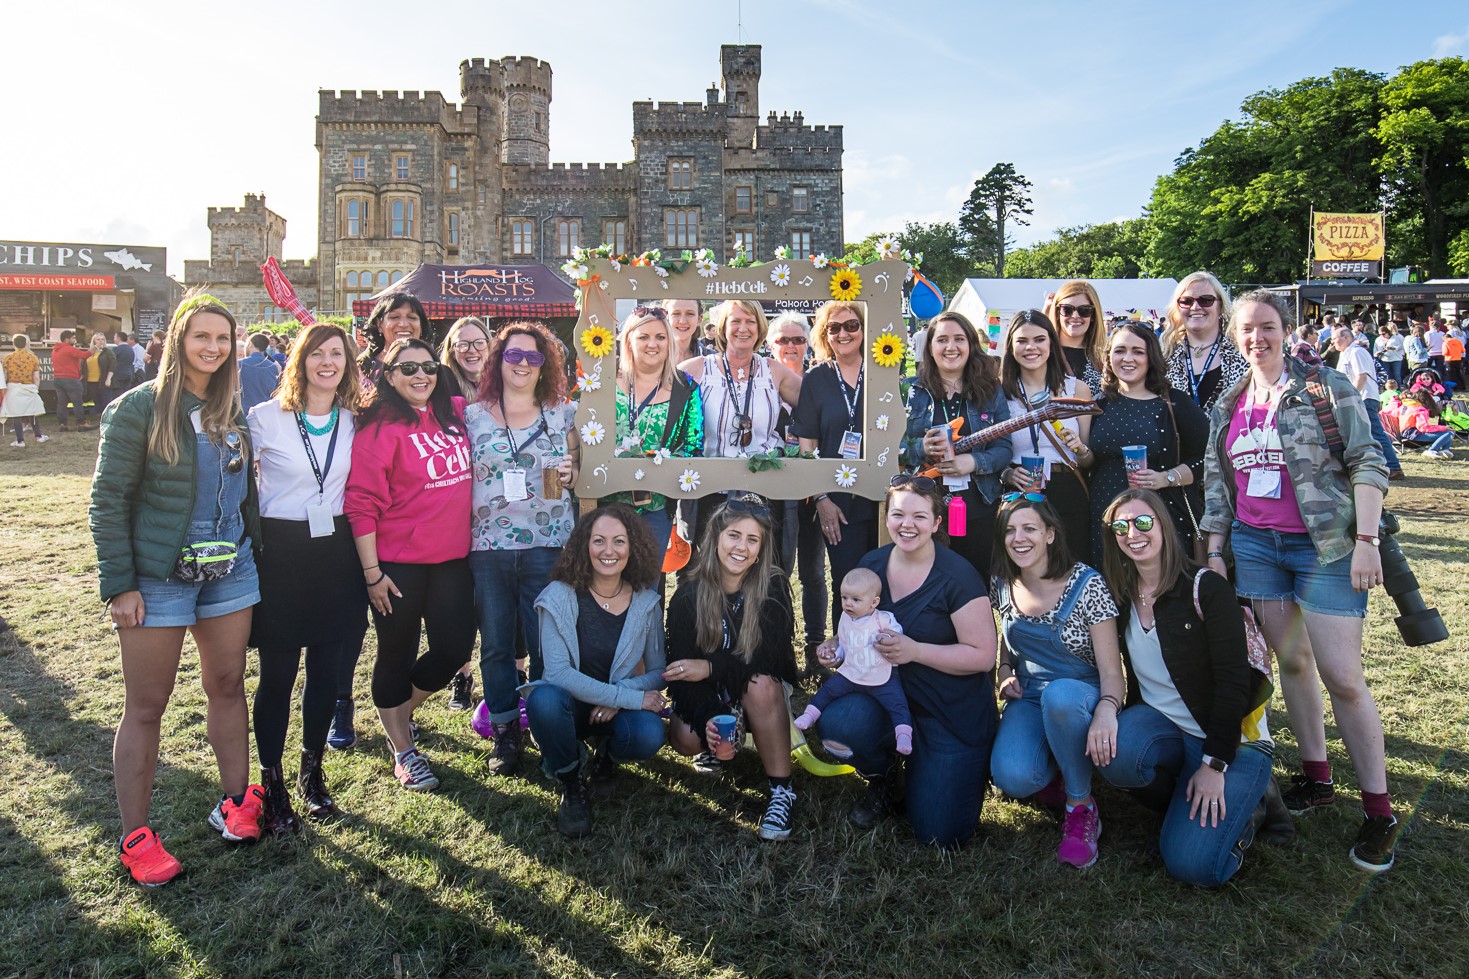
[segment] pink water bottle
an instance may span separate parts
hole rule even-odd
[[[962,537],[967,535],[967,507],[961,495],[956,493],[949,497],[947,516],[948,533],[952,537]]]

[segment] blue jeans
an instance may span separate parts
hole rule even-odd
[[[997,787],[1014,798],[1028,798],[1050,783],[1059,766],[1069,800],[1087,799],[1091,792],[1093,765],[1085,751],[1088,731],[1101,693],[1097,685],[1081,680],[1062,677],[1051,682],[1033,696],[1028,688],[1023,698],[1008,703],[1001,718],[991,760],[992,776]]]
[[[530,660],[530,680],[539,679],[542,669],[538,619],[534,607],[535,600],[548,583],[551,571],[561,552],[560,548],[535,547],[526,549],[472,551],[469,558],[474,581],[475,605],[480,624],[482,681],[492,723],[509,723],[519,719],[518,679],[515,666],[517,622]]]
[[[653,567],[661,569],[669,544],[672,526],[672,517],[667,509],[651,509],[640,513],[652,536],[653,540],[655,562]]]
[[[946,848],[960,847],[972,837],[979,822],[989,769],[996,722],[993,707],[978,710],[973,721],[980,735],[977,745],[963,743],[933,717],[914,716],[913,752],[906,761],[906,808],[910,825],[918,841]],[[872,697],[859,693],[838,698],[827,707],[817,724],[828,754],[855,767],[864,776],[883,775],[893,770],[895,742],[893,727],[886,710]],[[845,746],[845,750],[832,750],[833,743]]]
[[[1177,780],[1160,830],[1160,849],[1168,873],[1183,882],[1203,886],[1219,886],[1231,878],[1242,864],[1243,852],[1235,846],[1251,830],[1251,818],[1271,779],[1271,756],[1242,744],[1225,776],[1224,800],[1226,813],[1217,826],[1200,826],[1198,817],[1189,818],[1188,782],[1201,763],[1203,741],[1184,733],[1157,710],[1143,703],[1126,708],[1118,717],[1117,757],[1099,770],[1110,784],[1127,789],[1147,787],[1159,776]]]
[[[1386,458],[1388,468],[1390,472],[1401,469],[1401,463],[1394,450],[1392,443],[1382,426],[1379,414],[1381,407],[1380,401],[1373,399],[1364,399],[1364,403],[1368,416],[1372,434],[1374,438],[1382,449]]]
[[[664,723],[657,714],[642,710],[619,710],[610,722],[590,723],[591,705],[577,701],[564,689],[548,683],[533,687],[527,699],[527,713],[532,733],[541,751],[543,770],[550,778],[571,771],[583,760],[583,740],[589,737],[609,737],[608,752],[614,761],[623,762],[651,758],[665,741]]]
[[[52,378],[55,396],[55,407],[58,423],[63,426],[68,425],[68,405],[71,406],[70,413],[79,426],[85,418],[83,382],[76,378]]]
[[[1362,618],[1366,615],[1367,593],[1353,590],[1351,583],[1351,553],[1323,567],[1317,560],[1315,548],[1308,534],[1257,529],[1236,520],[1231,525],[1231,541],[1235,558],[1239,597],[1255,600],[1291,601],[1304,609],[1323,614]]]

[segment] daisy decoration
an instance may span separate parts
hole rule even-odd
[[[890,421],[888,414],[881,414],[875,420],[875,426],[880,431],[887,431],[889,427]]]
[[[821,269],[827,267],[829,260],[825,254],[818,254],[811,259],[812,263],[816,268]]]
[[[700,482],[700,476],[698,472],[692,469],[686,469],[679,475],[679,486],[680,490],[686,493],[690,493],[697,488]]]
[[[719,268],[716,262],[707,253],[696,260],[696,268],[700,277],[710,278],[716,276]]]
[[[592,420],[587,422],[580,427],[580,434],[583,442],[590,445],[599,445],[606,436],[606,428],[600,421]]]
[[[885,260],[898,258],[902,251],[901,247],[897,241],[891,237],[883,237],[877,243],[877,249],[881,259]]]
[[[835,481],[838,486],[844,489],[848,489],[854,486],[857,481],[857,470],[849,465],[843,464],[836,470],[835,477]]]
[[[790,275],[791,271],[789,265],[785,264],[778,264],[770,271],[770,278],[771,282],[778,286],[784,287],[789,285],[791,280]]]

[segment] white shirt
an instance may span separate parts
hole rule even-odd
[[[260,516],[274,519],[303,521],[307,519],[307,506],[316,503],[319,496],[317,483],[293,413],[282,409],[277,399],[259,404],[251,410],[248,420],[255,454],[259,464],[258,485]],[[330,469],[325,471],[324,501],[334,515],[342,515],[345,489],[349,474],[356,420],[349,411],[338,412],[338,436]],[[332,436],[309,435],[319,466],[325,469]],[[319,430],[331,417],[307,415],[306,421]]]
[[[1164,661],[1156,629],[1146,631],[1141,625],[1136,610],[1129,619],[1126,638],[1132,671],[1137,679],[1143,701],[1158,711],[1184,733],[1202,740],[1207,737],[1179,694]]]
[[[1361,388],[1362,397],[1366,400],[1379,401],[1379,389],[1376,379],[1376,370],[1370,353],[1363,347],[1353,343],[1340,353],[1338,363],[1338,370],[1347,376],[1355,386],[1358,375],[1365,375],[1366,381]]]
[[[1443,346],[1446,335],[1445,331],[1437,330],[1430,330],[1426,332],[1425,337],[1430,356],[1442,356],[1443,352]]]
[[[1404,342],[1403,337],[1397,334],[1391,334],[1384,340],[1379,341],[1378,359],[1385,363],[1390,363],[1404,360]]]

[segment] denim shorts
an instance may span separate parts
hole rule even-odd
[[[230,574],[221,580],[195,583],[182,582],[171,576],[166,579],[138,576],[138,587],[144,602],[144,627],[168,627],[193,626],[198,620],[223,616],[256,605],[260,599],[258,576],[250,543],[247,537],[239,546],[237,558]]]
[[[1291,533],[1257,529],[1236,521],[1232,525],[1231,543],[1234,554],[1238,596],[1256,600],[1289,600],[1305,610],[1328,615],[1363,618],[1366,612],[1367,593],[1354,590],[1351,581],[1351,554],[1326,565],[1318,564],[1315,548],[1307,533]]]

